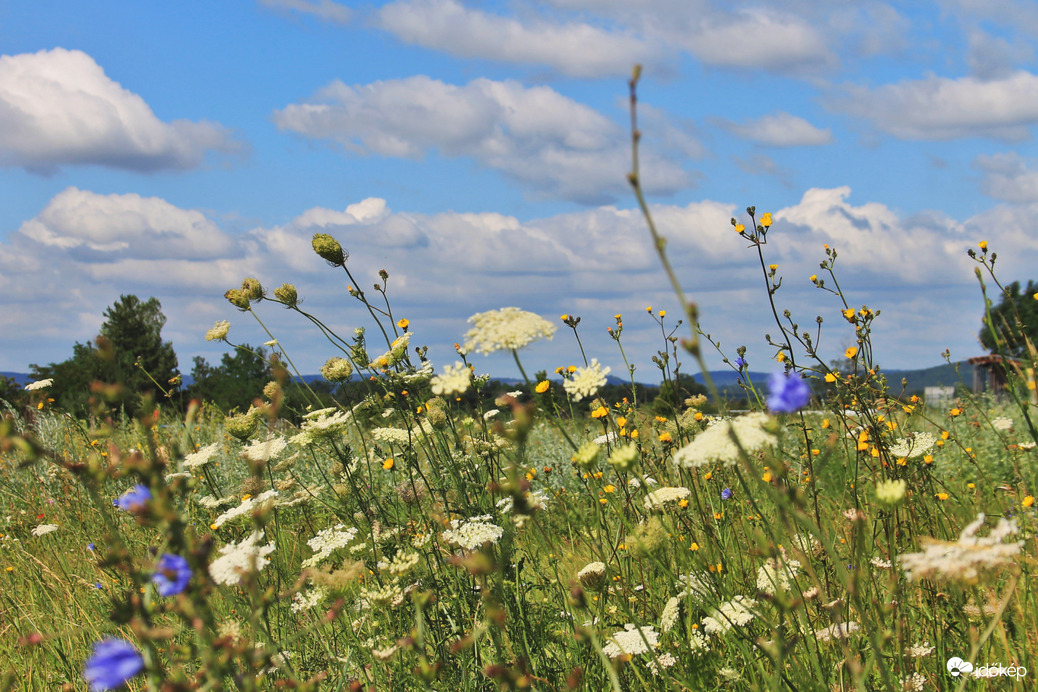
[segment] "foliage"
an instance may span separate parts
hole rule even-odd
[[[1005,286],[1001,292],[999,305],[990,308],[990,317],[985,317],[979,336],[982,346],[992,353],[1001,353],[1015,357],[1028,356],[1027,340],[1033,345],[1038,343],[1038,301],[1033,296],[1038,293],[1038,283],[1029,280],[1022,292],[1020,282],[1015,281]]]
[[[273,377],[273,371],[266,352],[262,347],[254,348],[246,343],[231,352],[223,354],[219,365],[214,367],[200,356],[195,356],[192,374],[193,382],[188,391],[190,397],[213,403],[223,411],[247,410],[255,397]]]

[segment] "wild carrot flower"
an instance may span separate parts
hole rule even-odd
[[[752,621],[755,616],[756,601],[746,596],[738,595],[733,599],[722,604],[703,620],[703,629],[709,634],[716,634],[723,635],[736,626],[743,626]]]
[[[456,544],[469,550],[475,550],[486,542],[495,543],[503,536],[503,528],[491,523],[492,515],[482,515],[463,520],[456,519],[451,521],[451,529],[443,532],[442,536],[447,542]]]
[[[464,335],[466,340],[462,350],[466,352],[476,351],[485,355],[501,350],[517,350],[541,338],[552,339],[557,328],[554,324],[531,312],[524,311],[514,307],[507,307],[502,309],[475,314],[467,320],[474,326]]]
[[[731,436],[733,431],[745,453],[751,453],[763,448],[777,443],[777,437],[765,428],[770,419],[765,413],[755,412],[740,416],[730,421],[718,421],[712,424],[685,446],[675,452],[673,458],[675,465],[686,468],[697,468],[716,462],[731,466],[737,463],[740,453]]]
[[[321,367],[321,372],[324,379],[330,382],[343,382],[349,380],[353,372],[353,367],[349,360],[339,357],[332,357]]]
[[[430,382],[433,394],[439,396],[461,395],[468,390],[472,380],[472,370],[461,361],[457,361],[452,365],[445,366],[443,374],[433,377]]]
[[[565,380],[563,384],[566,391],[575,401],[579,401],[586,397],[592,397],[607,381],[606,377],[610,372],[612,368],[601,366],[597,359],[592,359],[590,366],[577,369],[573,377]]]
[[[122,639],[108,638],[96,643],[93,648],[93,654],[86,660],[83,675],[92,692],[97,692],[117,688],[144,670],[144,662],[142,656],[130,643]]]
[[[181,556],[173,554],[163,554],[158,563],[156,571],[152,578],[157,588],[159,595],[164,597],[179,594],[185,589],[193,573],[188,564],[186,559]]]
[[[857,622],[849,621],[850,622],[837,623],[815,631],[814,633],[817,640],[821,642],[826,642],[838,639],[845,639],[855,632],[857,632],[860,628]]]
[[[220,443],[216,442],[201,448],[197,451],[187,455],[184,459],[183,466],[187,468],[198,468],[203,466],[208,463],[211,457],[220,447]]]
[[[207,332],[205,336],[207,341],[215,341],[224,340],[229,332],[230,325],[229,321],[221,320],[215,323]]]
[[[258,531],[237,543],[231,543],[220,549],[220,557],[210,564],[209,571],[214,581],[219,584],[230,585],[236,585],[240,583],[242,576],[251,572],[262,570],[265,565],[269,563],[267,556],[275,550],[275,543],[271,542],[264,545],[258,545],[264,537],[264,531]]]
[[[43,524],[34,528],[30,533],[34,536],[39,537],[57,530],[59,527],[55,524]]]
[[[924,455],[932,449],[937,440],[934,434],[927,432],[914,433],[911,437],[903,438],[889,448],[890,454],[896,457],[913,458]]]
[[[1004,544],[1003,540],[1020,532],[1015,519],[1007,520],[1003,517],[986,537],[977,537],[976,533],[984,522],[985,516],[982,512],[977,518],[963,529],[958,540],[954,542],[927,538],[922,540],[923,552],[905,554],[900,557],[900,563],[908,578],[915,581],[928,578],[974,584],[978,582],[981,574],[993,572],[1013,564],[1013,558],[1019,554],[1023,546],[1023,540]]]
[[[49,387],[53,384],[53,379],[49,378],[30,383],[25,385],[24,389],[27,391],[34,391],[42,389]]]
[[[775,412],[792,413],[806,406],[810,399],[810,390],[807,384],[799,375],[777,372],[770,377],[768,382],[770,393],[767,399],[768,408]]]
[[[681,500],[687,498],[691,493],[689,489],[684,487],[662,487],[649,493],[644,499],[643,503],[647,510],[660,509],[666,504],[671,503],[677,503]]]
[[[577,573],[577,578],[585,588],[594,589],[598,588],[604,583],[606,570],[606,564],[600,561],[596,561],[588,564]]]
[[[652,626],[637,627],[633,624],[627,623],[624,630],[616,632],[609,637],[609,641],[602,649],[603,653],[610,658],[618,658],[625,655],[631,656],[649,653],[658,644],[658,635]]]

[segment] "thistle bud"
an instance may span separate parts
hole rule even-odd
[[[313,235],[312,245],[315,252],[333,266],[344,266],[345,262],[348,257],[338,241],[328,234],[318,233]]]
[[[291,284],[285,283],[274,290],[274,297],[290,308],[295,307],[298,303],[298,296],[296,287]]]

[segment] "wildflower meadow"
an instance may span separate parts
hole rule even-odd
[[[324,379],[365,388],[358,403],[286,411],[286,391],[308,392],[272,333],[274,377],[246,409],[226,415],[195,401],[183,413],[165,401],[166,382],[149,398],[108,381],[91,386],[91,415],[7,406],[0,425],[0,688],[43,690],[773,690],[778,691],[1035,689],[1038,622],[1034,493],[1038,490],[1034,344],[1008,366],[1005,391],[999,398],[962,389],[952,402],[927,402],[884,374],[870,336],[883,306],[861,305],[839,287],[839,247],[818,247],[820,270],[810,280],[832,305],[824,315],[800,315],[782,303],[781,272],[769,260],[772,218],[750,207],[731,227],[747,246],[745,262],[761,265],[761,299],[772,307],[770,379],[753,382],[745,348],[721,354],[739,378],[747,409],[732,410],[707,376],[708,395],[684,396],[670,411],[647,407],[635,386],[616,400],[600,396],[610,374],[632,381],[634,369],[615,373],[601,363],[619,353],[629,366],[653,358],[666,382],[683,362],[707,372],[703,351],[721,347],[708,333],[712,307],[684,294],[640,186],[635,71],[630,87],[633,163],[629,179],[675,302],[616,318],[607,334],[582,334],[578,315],[542,316],[516,306],[491,306],[472,316],[453,353],[434,353],[422,346],[422,316],[396,317],[383,272],[373,293],[360,290],[377,273],[327,233],[313,236],[312,250],[349,281],[348,299],[363,305],[370,320],[343,335],[309,312],[293,284],[269,287],[250,277],[224,295],[245,320],[262,320],[265,310],[291,310],[328,344]],[[530,377],[523,365],[524,350],[564,329],[576,335],[573,358],[547,377]],[[490,396],[479,358],[498,351],[511,353],[525,380],[505,395]],[[978,309],[1004,289],[996,272],[997,249],[977,238]],[[664,333],[655,355],[624,350],[624,323],[655,319]],[[840,360],[827,363],[816,351],[823,330],[855,340]],[[1005,320],[991,326],[997,353],[1021,326]],[[234,345],[235,324],[217,322],[206,338]],[[49,381],[28,385],[31,402],[45,401]]]

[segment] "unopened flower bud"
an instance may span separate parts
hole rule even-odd
[[[331,382],[340,382],[348,380],[352,374],[353,368],[350,362],[346,359],[339,357],[334,357],[329,359],[321,369],[322,376],[327,380]]]
[[[262,299],[263,295],[262,287],[259,281],[252,277],[248,277],[242,281],[241,293],[250,301]]]
[[[233,416],[226,417],[224,421],[224,427],[227,433],[240,440],[247,440],[255,431],[259,422],[254,410],[250,412]]]
[[[338,241],[328,234],[318,233],[313,235],[312,245],[315,252],[333,266],[343,266],[348,256],[344,251]]]
[[[274,296],[288,307],[295,307],[298,302],[298,296],[296,287],[291,284],[285,283],[274,290]]]
[[[247,296],[239,289],[229,289],[223,296],[234,306],[243,311],[248,311],[250,308],[250,302]]]

